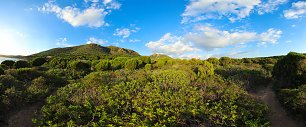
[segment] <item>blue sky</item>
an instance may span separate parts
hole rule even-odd
[[[278,55],[286,54],[291,51],[300,52],[305,52],[306,46],[306,0],[189,0],[64,0],[0,0],[0,54],[27,55],[35,53],[52,48],[73,46],[90,43],[95,43],[105,46],[113,45],[126,48],[132,49],[138,52],[142,55],[149,55],[155,53],[163,53],[178,58],[202,58],[227,56],[232,57],[252,57]]]

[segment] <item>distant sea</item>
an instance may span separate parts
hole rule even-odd
[[[0,63],[6,60],[11,60],[16,61],[21,59],[16,58],[12,58],[0,57]]]

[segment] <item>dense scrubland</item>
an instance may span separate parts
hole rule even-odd
[[[0,72],[0,124],[5,125],[11,113],[20,110],[26,106],[38,103],[43,103],[41,109],[35,112],[35,116],[32,120],[35,126],[248,126],[252,127],[263,126],[271,126],[269,119],[269,107],[251,94],[262,88],[272,84],[280,102],[293,119],[306,120],[306,55],[291,52],[285,56],[235,59],[226,57],[216,58],[210,58],[206,60],[193,59],[189,60],[179,59],[174,59],[164,55],[155,54],[150,56],[142,56],[131,50],[115,47],[104,47],[93,44],[75,47],[51,50],[29,56],[27,61],[5,61],[1,63]]]

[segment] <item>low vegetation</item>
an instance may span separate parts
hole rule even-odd
[[[306,64],[304,55],[293,53],[280,57],[234,59],[226,57],[203,60],[195,59],[188,60],[174,59],[164,55],[140,56],[130,50],[115,47],[103,48],[108,54],[106,58],[91,52],[80,53],[86,51],[90,46],[95,47],[97,45],[86,45],[72,48],[51,50],[31,56],[29,61],[5,61],[1,63],[0,72],[0,124],[5,125],[10,113],[18,111],[27,105],[43,102],[43,106],[33,119],[35,126],[163,126],[247,126],[251,127],[260,126],[270,126],[268,116],[269,108],[257,98],[249,94],[271,83],[275,84],[275,89],[280,100],[284,107],[298,118],[305,119],[306,109],[305,96],[305,70],[304,63]],[[51,55],[56,52],[63,55]]]

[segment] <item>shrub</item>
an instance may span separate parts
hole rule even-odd
[[[0,65],[0,75],[3,75],[4,74],[4,70]]]
[[[119,57],[115,58],[115,59],[110,61],[112,71],[113,70],[115,70],[124,68],[125,62],[130,58],[126,57]]]
[[[69,65],[69,68],[77,70],[89,70],[91,66],[90,65],[90,64],[85,61],[71,61]]]
[[[127,60],[125,64],[125,68],[129,70],[134,70],[138,69],[139,61],[138,59],[133,59],[135,58]]]
[[[0,64],[0,68],[1,67],[5,70],[9,69],[9,67],[8,66],[4,64]]]
[[[146,64],[145,66],[145,70],[149,71],[153,69],[153,65],[151,64]]]
[[[54,68],[59,68],[63,69],[67,68],[68,64],[70,60],[70,59],[65,58],[61,58],[55,57],[57,58],[53,58],[48,64],[50,66]]]
[[[47,62],[48,61],[44,58],[35,58],[32,62],[32,66],[40,66]]]
[[[296,87],[300,85],[302,85],[306,83],[306,78],[304,75],[306,72],[306,67],[305,69],[306,63],[306,56],[302,55],[304,54],[293,53],[295,52],[291,52],[277,62],[274,67],[272,72],[274,80],[277,81],[280,86],[281,87],[285,88],[290,87]]]
[[[301,86],[296,89],[283,89],[278,92],[278,96],[282,105],[293,115],[302,120],[306,119],[306,86]]]
[[[109,70],[110,68],[110,62],[107,60],[102,60],[95,66],[96,68],[96,70],[103,71]]]
[[[136,59],[138,59],[142,61],[144,65],[143,66],[146,64],[151,64],[151,58],[148,56],[141,56]]]
[[[34,101],[42,99],[47,95],[50,89],[49,88],[47,81],[44,77],[39,77],[35,79],[34,79],[31,84],[27,89],[28,95],[28,99],[31,99],[29,100]]]
[[[214,75],[214,68],[212,64],[206,61],[204,61],[203,65],[199,66],[195,69],[195,73],[197,74],[198,78],[198,79],[203,80],[207,79],[212,76]]]
[[[13,67],[13,66],[15,63],[15,61],[11,60],[6,60],[1,63],[2,64],[3,64],[9,67]]]
[[[223,66],[228,66],[233,63],[233,60],[231,58],[227,57],[222,57],[218,60],[220,61],[220,65]]]
[[[25,68],[30,67],[29,63],[26,61],[19,60],[19,62],[18,60],[15,64],[14,62],[14,67],[17,69],[21,68]]]
[[[219,65],[220,63],[218,58],[208,58],[207,61],[214,65]]]

